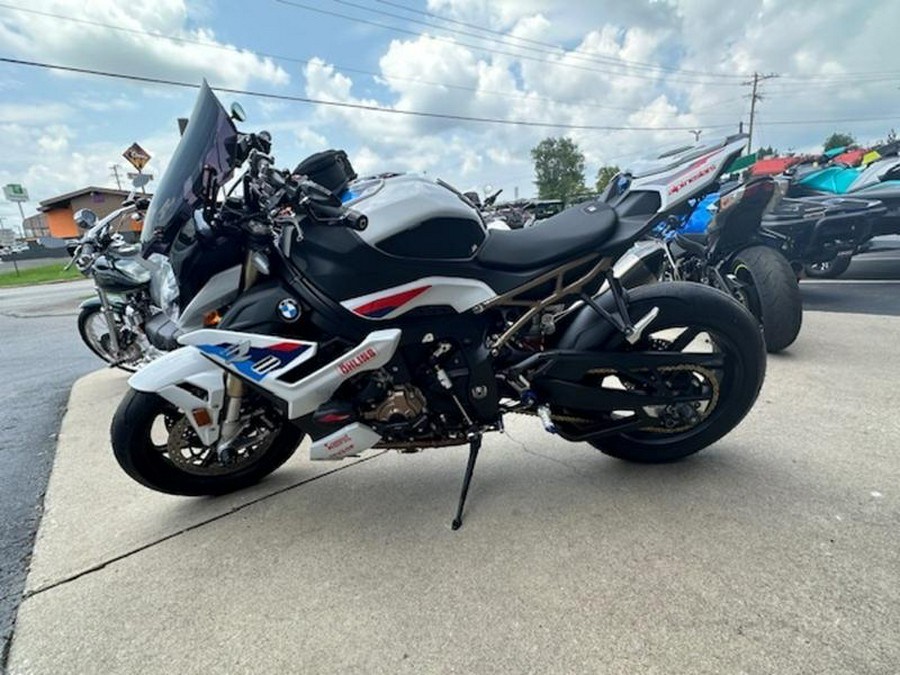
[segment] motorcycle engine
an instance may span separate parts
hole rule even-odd
[[[426,403],[424,396],[418,388],[407,383],[396,387],[373,409],[363,414],[364,419],[374,420],[385,423],[392,423],[415,420],[423,413]]]

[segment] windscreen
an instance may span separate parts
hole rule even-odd
[[[219,185],[225,184],[234,169],[237,132],[232,121],[204,80],[185,132],[174,153],[166,171],[152,199],[144,220],[141,239],[145,252],[152,251],[166,254],[178,230],[200,205],[202,194],[201,183],[204,167],[210,167],[216,171],[216,179]]]

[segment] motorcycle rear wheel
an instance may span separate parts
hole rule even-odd
[[[654,307],[659,308],[659,314],[636,345],[627,348],[620,333],[607,342],[594,348],[606,350],[617,349],[675,351],[686,353],[711,351],[702,344],[706,337],[724,357],[722,372],[714,375],[718,394],[715,403],[696,424],[683,430],[673,429],[636,430],[599,437],[588,442],[605,454],[628,461],[640,463],[662,463],[675,461],[704,449],[730,432],[752,408],[764,380],[766,360],[763,338],[758,323],[748,310],[725,293],[701,284],[686,282],[668,282],[640,288],[630,291],[629,311],[633,317],[642,317]],[[559,430],[576,435],[586,430],[577,426],[567,430],[564,424]],[[708,376],[692,374],[699,383]]]
[[[802,300],[796,275],[785,257],[775,250],[766,246],[754,246],[739,251],[734,257],[731,273],[744,285],[745,296],[742,300],[761,323],[767,351],[773,353],[783,350],[796,340],[802,325]]]
[[[115,457],[121,467],[132,479],[155,491],[182,496],[220,495],[242,489],[256,483],[277,469],[293,455],[304,436],[302,431],[285,420],[280,427],[261,439],[258,447],[247,448],[246,455],[238,455],[230,465],[218,464],[215,448],[203,448],[182,412],[156,394],[129,390],[116,412],[111,427],[112,444]],[[187,439],[193,434],[193,442],[180,444],[178,457],[172,456],[171,443],[173,433]]]

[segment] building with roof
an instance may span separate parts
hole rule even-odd
[[[77,238],[81,235],[74,221],[74,214],[79,210],[85,208],[90,209],[102,218],[121,206],[122,202],[127,198],[130,192],[119,190],[92,186],[40,201],[38,214],[25,219],[24,224],[25,239],[35,240],[46,236],[61,239]],[[139,232],[141,228],[141,222],[130,220],[121,224],[119,229],[124,232],[129,230]]]

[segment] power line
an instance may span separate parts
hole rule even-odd
[[[439,14],[418,9],[399,2],[388,0],[374,0],[378,3],[398,8],[408,12],[426,16],[442,21],[485,32],[536,45],[558,48],[558,46],[548,42],[510,35],[506,33],[448,17]],[[597,58],[606,58],[611,62],[618,62],[635,66],[646,66],[661,70],[714,77],[739,78],[747,77],[747,75],[733,75],[680,68],[670,68],[645,62],[633,61],[625,59],[616,59],[612,57],[601,57]],[[900,76],[900,71],[863,71],[842,73],[831,78],[814,75],[784,75],[783,77],[791,79],[814,80],[829,80],[840,77],[854,77],[874,75],[895,75]],[[576,50],[569,53],[580,53]]]
[[[849,118],[809,120],[775,120],[762,123],[761,126],[789,125],[824,124],[869,122],[892,121],[900,119],[900,113],[883,117]]]
[[[634,107],[610,106],[587,103],[576,103],[528,93],[523,95],[482,89],[478,88],[393,75],[389,73],[379,73],[337,64],[330,64],[339,70],[347,72],[366,75],[376,78],[409,82],[444,89],[450,89],[491,95],[514,100],[529,101],[537,100],[556,104],[603,110],[626,112],[635,112]],[[215,49],[236,54],[244,53],[237,47],[137,29],[43,11],[13,6],[0,2],[0,8],[86,25],[185,44],[189,44],[211,49]],[[246,49],[257,56],[285,62],[309,65],[313,64],[314,60]]]
[[[536,45],[549,47],[559,50],[559,46],[552,43],[511,35],[505,32],[458,20],[434,13],[407,6],[403,4],[386,0],[375,0],[379,3],[399,8],[409,12],[430,17],[442,21],[497,35]],[[641,67],[670,72],[699,75],[703,76],[727,78],[741,78],[743,75],[730,75],[705,71],[701,71],[679,68],[671,68],[655,64],[613,57],[608,57],[590,54],[576,50],[572,50],[567,53],[587,56],[593,59],[615,65],[625,65],[637,68]]]
[[[499,50],[460,41],[440,35],[434,35],[431,39],[498,55],[507,56],[522,60],[532,61],[545,65],[567,68],[605,75],[613,75],[619,77],[654,81],[658,81],[661,74],[656,76],[633,73],[621,73],[582,66],[575,64],[549,60],[523,54]],[[295,8],[344,19],[420,38],[425,36],[422,33],[370,20],[312,6],[292,0],[275,0],[277,3]],[[740,86],[739,82],[705,82],[697,79],[689,80],[668,78],[667,82],[690,84],[702,84],[708,86]],[[478,39],[486,39],[478,36],[474,36]]]
[[[690,128],[685,126],[663,127],[593,125],[577,125],[528,120],[512,120],[390,108],[356,103],[343,102],[280,94],[215,86],[218,91],[239,95],[276,100],[297,102],[391,114],[465,122],[574,130],[613,131],[671,131],[686,130]],[[196,84],[173,80],[54,64],[4,57],[0,57],[0,62],[19,65],[147,83],[188,88],[199,88]],[[707,125],[706,129],[729,128],[733,125]]]
[[[525,120],[509,120],[387,108],[362,104],[334,101],[217,86],[213,87],[221,92],[266,99],[296,102],[392,114],[431,118],[448,119],[458,121],[518,126],[557,128],[575,130],[626,131],[690,131],[693,126],[654,127],[632,126],[573,125]],[[183,88],[196,89],[200,85],[180,81],[121,73],[17,59],[9,57],[0,57],[0,63],[54,70],[153,84]],[[825,119],[813,120],[777,120],[766,122],[764,126],[786,125],[892,121],[900,119],[900,114],[881,117]],[[718,129],[733,128],[732,124],[704,125],[704,129]]]
[[[692,74],[700,76],[729,79],[739,79],[744,76],[667,67],[652,63],[636,61],[572,50],[567,52],[559,46],[552,43],[512,35],[505,32],[454,19],[387,0],[377,0],[379,3],[401,9],[408,12],[426,16],[434,19],[501,37],[508,44],[512,40],[551,49],[551,51],[544,49],[535,50],[543,53],[556,54],[562,51],[570,55],[576,55],[590,61],[611,65],[624,66],[640,69],[677,73]],[[345,0],[332,0],[338,3],[414,23],[484,40],[488,38],[462,31],[455,31],[429,23],[359,5]],[[517,45],[510,46],[526,49]]]

